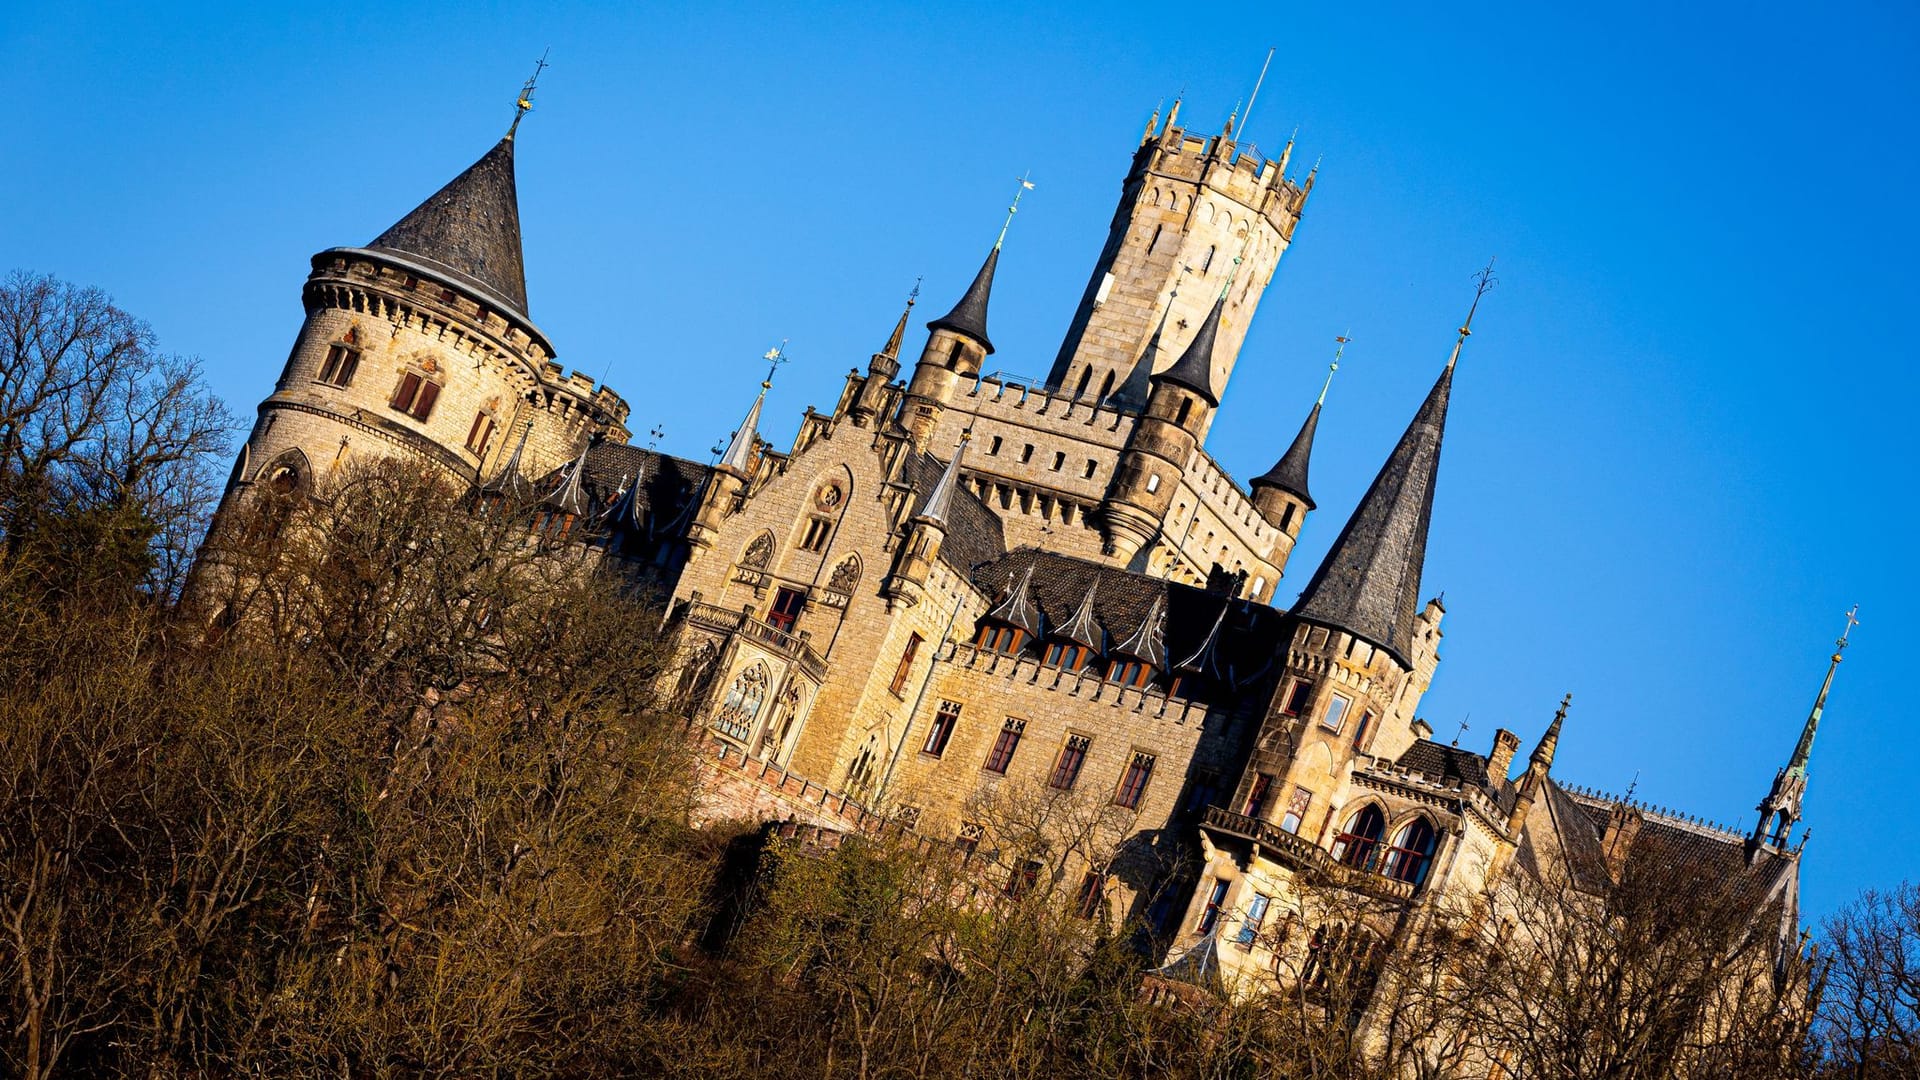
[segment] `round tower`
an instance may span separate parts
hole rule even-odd
[[[273,393],[263,401],[222,503],[222,510],[263,480],[284,491],[322,490],[355,457],[404,455],[435,463],[456,483],[473,483],[507,454],[508,433],[526,428],[525,467],[537,476],[571,458],[588,437],[597,433],[625,442],[628,406],[612,391],[552,361],[552,343],[528,316],[514,169],[514,138],[510,132],[479,160],[366,246],[332,248],[315,255],[302,296],[306,316]]]
[[[1172,365],[1151,377],[1149,394],[1123,449],[1101,510],[1104,553],[1130,560],[1160,534],[1180,478],[1201,442],[1219,398],[1213,388],[1212,366],[1225,298],[1214,303],[1188,347]],[[1158,333],[1150,355],[1158,351]]]
[[[979,377],[986,357],[995,351],[987,334],[987,312],[1000,246],[997,242],[964,295],[949,313],[929,323],[930,336],[908,385],[901,423],[907,428],[917,449],[924,450],[944,408],[967,385]]]

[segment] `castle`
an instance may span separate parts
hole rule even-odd
[[[554,345],[530,318],[515,195],[515,131],[369,244],[317,253],[302,294],[306,319],[236,463],[221,512],[265,490],[303,497],[358,458],[409,454],[483,493],[528,503],[547,539],[585,547],[663,593],[682,659],[676,689],[710,756],[765,814],[845,824],[876,816],[959,850],[1009,893],[1048,878],[1069,888],[1084,911],[1146,921],[1171,942],[1169,968],[1242,989],[1263,985],[1276,960],[1248,929],[1284,919],[1303,876],[1328,874],[1401,913],[1552,862],[1598,880],[1643,850],[1680,851],[1717,874],[1746,876],[1783,911],[1777,949],[1797,951],[1797,823],[1814,733],[1840,653],[1750,836],[1555,781],[1552,773],[1565,703],[1515,770],[1523,740],[1503,728],[1482,751],[1436,741],[1417,710],[1439,664],[1444,606],[1420,592],[1447,417],[1472,314],[1380,470],[1291,607],[1273,602],[1314,502],[1310,462],[1325,391],[1269,467],[1243,486],[1205,448],[1248,328],[1316,182],[1232,137],[1182,128],[1176,106],[1150,120],[1126,170],[1110,231],[1044,386],[995,374],[988,312],[1002,244],[995,242],[970,285],[909,355],[913,301],[826,411],[808,410],[786,451],[760,439],[765,382],[717,463],[706,465],[630,445],[622,397],[556,362]],[[1076,807],[1114,833],[1111,845],[1015,845],[991,808],[1016,794],[1033,806]]]

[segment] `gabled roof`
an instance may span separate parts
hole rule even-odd
[[[1017,579],[1009,574],[1009,586],[1005,594],[987,613],[987,617],[1025,630],[1030,635],[1038,637],[1042,627],[1041,613],[1029,597],[1033,568],[1030,564]]]
[[[1252,487],[1269,486],[1296,496],[1310,510],[1315,509],[1315,503],[1309,492],[1309,475],[1310,457],[1322,406],[1317,402],[1311,409],[1298,434],[1283,455],[1268,472],[1252,480]]]
[[[1169,382],[1186,388],[1200,395],[1211,405],[1218,406],[1218,396],[1213,386],[1213,354],[1225,298],[1223,294],[1213,305],[1193,338],[1176,362],[1165,370],[1152,376],[1154,380]]]
[[[1453,372],[1451,364],[1441,375],[1290,612],[1297,618],[1345,631],[1388,651],[1406,669],[1412,666],[1409,658]]]
[[[996,246],[989,254],[964,295],[950,312],[928,324],[930,330],[945,329],[977,341],[982,345],[986,353],[993,354],[994,348],[987,335],[987,318],[990,296],[1000,248]]]
[[[372,250],[398,253],[487,300],[493,306],[506,308],[526,319],[527,300],[514,166],[514,142],[510,136],[501,140],[476,162],[367,245]]]

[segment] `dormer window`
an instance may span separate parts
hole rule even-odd
[[[1046,666],[1059,668],[1067,672],[1078,672],[1084,669],[1091,658],[1091,651],[1084,646],[1073,642],[1057,641],[1048,644],[1042,661]]]
[[[995,622],[989,621],[981,624],[974,643],[978,647],[985,650],[1006,654],[1013,654],[1019,651],[1025,637],[1025,631],[1019,628]]]
[[[1139,688],[1144,688],[1150,683],[1155,674],[1154,667],[1131,657],[1119,657],[1110,663],[1107,674],[1107,680],[1118,685]]]

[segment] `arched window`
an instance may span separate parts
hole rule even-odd
[[[1332,850],[1333,857],[1344,864],[1361,869],[1371,869],[1384,831],[1385,823],[1384,816],[1378,806],[1370,803],[1350,817],[1342,833],[1336,837]]]
[[[764,664],[756,662],[741,672],[730,686],[714,723],[722,733],[742,742],[747,740],[768,692],[769,674]]]
[[[1104,377],[1097,400],[1104,401],[1109,397],[1112,391],[1115,379],[1115,373],[1109,370]]]
[[[1076,398],[1084,396],[1089,385],[1092,373],[1091,367],[1083,368],[1077,383],[1074,395]]]
[[[1397,832],[1387,853],[1382,872],[1388,877],[1418,886],[1426,877],[1437,843],[1437,833],[1430,821],[1422,815],[1409,822]]]

